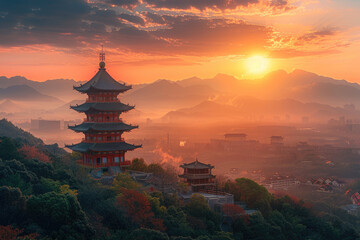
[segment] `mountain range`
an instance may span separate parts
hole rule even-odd
[[[195,116],[199,111],[208,116],[216,115],[214,111],[221,111],[222,116],[234,117],[234,112],[240,116],[256,116],[261,119],[261,115],[306,115],[326,118],[332,116],[357,114],[357,111],[352,111],[343,107],[344,105],[360,107],[360,85],[356,83],[351,83],[344,80],[337,80],[301,70],[295,70],[289,73],[279,70],[270,73],[263,78],[254,80],[238,79],[236,77],[224,74],[219,74],[212,78],[203,79],[196,77],[175,81],[161,79],[151,83],[134,85],[132,90],[120,95],[121,101],[135,105],[140,114],[145,118],[165,116],[162,119],[171,119],[175,116],[188,114]],[[32,81],[22,77],[17,76],[12,78],[0,77],[0,99],[10,99],[14,101],[30,101],[34,100],[46,103],[53,102],[60,103],[53,107],[53,111],[58,113],[67,110],[69,104],[64,105],[64,102],[69,102],[83,97],[73,90],[73,86],[82,83],[73,80],[65,79],[58,79],[41,82]],[[208,108],[208,114],[203,113]]]

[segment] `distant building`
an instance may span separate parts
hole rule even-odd
[[[278,174],[274,174],[273,176],[265,178],[265,179],[262,183],[266,188],[271,189],[286,190],[291,187],[296,186],[300,184],[300,181],[296,178],[292,176],[283,176]]]
[[[309,122],[309,117],[305,116],[303,116],[302,119],[302,123],[304,124],[308,124]]]
[[[60,120],[49,120],[35,119],[31,119],[31,130],[44,131],[60,131],[61,127],[61,124]]]
[[[247,134],[241,133],[227,133],[229,134],[225,134],[225,140],[232,141],[238,141],[245,142],[246,140]]]
[[[186,164],[182,164],[180,167],[184,169],[184,170],[183,174],[178,176],[181,178],[191,187],[192,191],[197,192],[201,191],[202,190],[213,189],[215,186],[214,178],[215,180],[215,175],[212,175],[211,170],[215,167],[209,164],[205,164],[200,162],[196,159],[194,162]]]
[[[227,204],[234,204],[234,197],[233,195],[228,193],[216,194],[207,193],[199,192],[200,193],[181,194],[179,196],[185,203],[189,201],[191,197],[195,194],[199,194],[203,196],[206,200],[208,204],[211,209],[216,211],[219,212],[221,211],[222,205]]]
[[[352,203],[357,205],[360,206],[360,193],[358,192],[354,193],[351,197],[351,199]]]
[[[283,145],[283,140],[285,139],[281,136],[271,136],[270,140],[270,144],[273,145],[278,145],[276,146],[280,145]]]

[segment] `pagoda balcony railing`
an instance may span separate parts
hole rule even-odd
[[[199,173],[193,174],[185,173],[179,176],[187,176],[191,177],[198,176],[214,176],[210,173]]]
[[[81,166],[94,167],[104,167],[121,166],[129,166],[131,165],[131,161],[127,160],[122,162],[116,163],[115,162],[105,163],[96,164],[95,162],[95,164],[91,163],[86,163],[81,160],[79,160],[78,159],[77,164],[83,165]]]
[[[104,143],[119,142],[123,142],[125,141],[124,138],[122,138],[115,140],[109,140],[109,141],[105,139],[106,140],[87,140],[84,138],[82,138],[82,142],[91,143]]]
[[[87,120],[89,119],[85,118],[84,117],[83,122],[87,122],[102,123],[112,123],[123,122],[122,119],[123,118],[115,118],[111,120],[102,120],[100,121],[96,120],[98,121],[91,120]]]
[[[93,100],[89,98],[85,98],[87,99],[84,101],[89,102],[120,102],[120,100],[118,99],[108,100],[102,99],[104,100],[97,99]]]

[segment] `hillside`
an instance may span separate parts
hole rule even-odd
[[[82,82],[77,82],[73,80],[69,79],[57,79],[49,80],[42,82],[33,81],[21,76],[16,76],[9,78],[2,76],[0,79],[0,88],[7,88],[13,86],[20,85],[24,85],[28,86],[45,95],[52,96],[60,99],[64,101],[68,101],[72,99],[76,96],[77,92],[72,90],[74,85],[78,85]]]
[[[225,97],[212,101],[206,101],[189,108],[183,108],[169,112],[162,117],[162,120],[167,121],[174,122],[186,120],[201,120],[204,122],[231,121],[236,121],[248,119],[257,120],[280,121],[280,119],[293,120],[299,122],[305,116],[309,118],[313,121],[326,121],[332,118],[337,118],[341,116],[352,117],[360,117],[360,111],[355,111],[337,107],[333,107],[329,105],[316,103],[302,103],[302,102],[290,99],[276,100],[266,100],[250,97],[244,97],[226,98]]]
[[[0,88],[0,100],[5,99],[9,99],[18,101],[37,102],[57,103],[61,103],[61,100],[58,99],[54,97],[43,94],[32,88],[27,85],[14,85],[6,88]]]

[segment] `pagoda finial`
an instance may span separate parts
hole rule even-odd
[[[101,69],[104,69],[105,67],[105,52],[103,50],[103,45],[101,45],[101,51],[99,55],[99,59],[100,61],[99,65]]]

